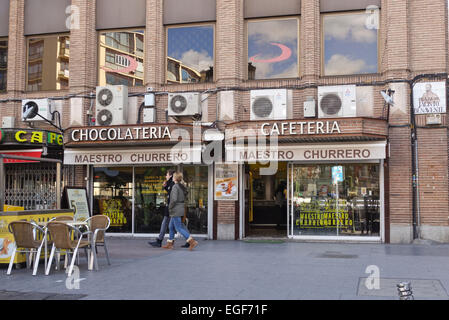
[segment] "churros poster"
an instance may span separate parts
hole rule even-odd
[[[225,200],[234,201],[238,200],[238,164],[215,164],[215,200]]]

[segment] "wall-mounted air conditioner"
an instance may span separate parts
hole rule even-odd
[[[251,107],[250,120],[283,120],[287,119],[287,89],[270,89],[268,90],[251,90]]]
[[[128,99],[128,86],[118,85],[116,86],[104,86],[96,88],[96,125],[101,126],[106,126],[126,124],[127,123]]]
[[[42,118],[44,118],[50,121],[52,120],[51,109],[51,100],[47,99],[33,99],[31,100],[22,100],[22,121],[46,121]]]
[[[318,88],[318,98],[319,102],[318,113],[319,118],[328,118],[351,117],[357,117],[356,98],[356,85],[345,85],[343,86],[326,86]]]
[[[168,116],[173,116],[177,117],[182,116],[192,116],[201,115],[202,111],[200,95],[199,93],[169,93],[168,100]]]

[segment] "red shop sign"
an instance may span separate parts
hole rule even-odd
[[[26,151],[24,152],[2,152],[2,154],[9,155],[20,156],[37,158],[41,158],[42,154],[42,151]],[[38,161],[24,160],[14,159],[4,158],[4,163],[33,163]]]

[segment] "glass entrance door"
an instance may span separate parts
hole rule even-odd
[[[358,164],[289,164],[289,237],[311,236],[338,237],[351,236],[366,237],[380,237],[381,215],[380,165],[376,163]],[[343,167],[344,180],[335,185],[332,180],[332,167],[338,165]]]

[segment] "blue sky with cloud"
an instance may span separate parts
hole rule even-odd
[[[270,43],[278,43],[284,45],[290,49],[292,53],[290,57],[284,61],[268,63],[264,62],[252,62],[256,69],[256,79],[285,78],[291,78],[298,77],[298,19],[281,19],[277,20],[255,21],[248,23],[248,62],[250,62],[250,58],[257,55],[257,60],[271,59],[282,55],[282,50],[278,47]]]
[[[334,15],[329,15],[324,17],[324,47],[325,75],[342,75],[372,73],[376,73],[378,69],[378,35],[377,30],[366,28],[367,14],[350,13],[352,14]]]
[[[200,71],[209,69],[209,67],[214,65],[214,30],[213,26],[195,26],[191,27],[168,28],[168,39],[167,50],[168,56],[181,61],[186,65],[200,72]]]

